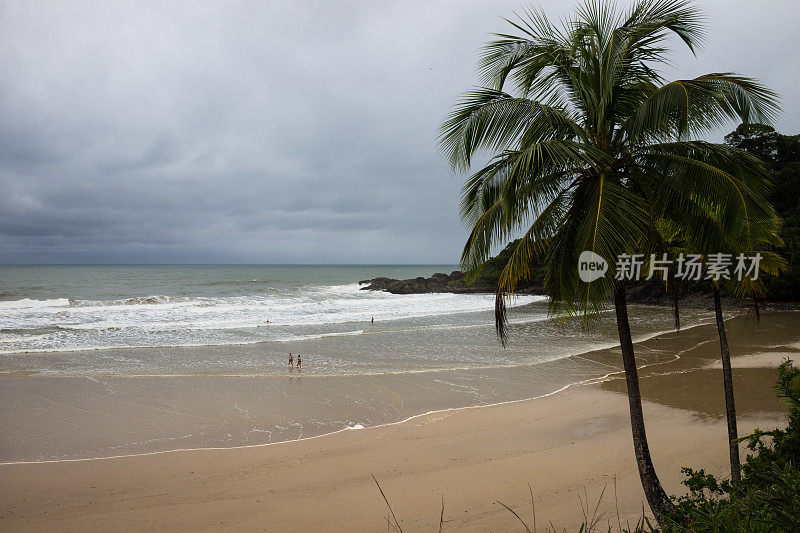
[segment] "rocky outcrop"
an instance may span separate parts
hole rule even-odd
[[[360,281],[362,290],[384,291],[395,294],[450,293],[494,293],[497,287],[479,280],[467,286],[464,273],[460,271],[454,271],[449,274],[437,273],[428,278],[420,277],[402,280],[384,277]],[[672,296],[664,290],[663,284],[642,282],[628,287],[628,303],[663,306],[673,306]],[[680,295],[680,308],[685,309],[713,309],[713,302],[708,294],[697,290],[692,291],[685,288]],[[800,310],[800,302],[781,302],[777,303],[763,302],[762,308],[768,310]],[[543,287],[534,283],[518,287],[517,294],[545,294]],[[740,308],[747,303],[727,297],[724,301],[725,308]]]
[[[454,271],[449,274],[437,273],[428,278],[422,277],[401,280],[383,277],[360,281],[361,290],[369,290],[384,291],[396,294],[414,294],[443,292],[452,293],[494,293],[497,287],[477,281],[467,285],[464,273],[460,271]],[[520,292],[539,293],[535,287],[527,287]]]
[[[453,293],[495,293],[496,287],[480,280],[467,285],[463,271],[454,271],[449,274],[437,273],[428,278],[420,277],[401,280],[383,277],[360,281],[361,290],[385,291],[394,294]],[[640,304],[666,306],[672,306],[672,298],[664,289],[663,285],[645,282],[629,286],[628,301],[632,304]],[[713,309],[713,303],[708,295],[701,292],[683,290],[680,296],[680,307],[686,309]],[[533,284],[518,287],[517,294],[545,294],[543,287]],[[795,310],[800,309],[800,304],[794,303],[772,305],[766,304],[765,308],[775,310],[791,309]],[[725,307],[740,307],[743,302],[726,299]]]

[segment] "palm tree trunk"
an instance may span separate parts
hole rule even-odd
[[[628,317],[626,295],[623,282],[617,282],[614,295],[617,322],[625,372],[635,455],[642,485],[649,505],[656,519],[660,524],[664,524],[667,515],[674,510],[674,506],[663,489],[657,476],[651,459],[645,430],[637,370]]]
[[[680,319],[679,300],[679,296],[678,279],[674,271],[670,270],[670,276],[672,301],[673,305],[674,327],[676,331],[680,332]]]
[[[726,330],[722,314],[719,286],[714,285],[713,295],[718,333],[720,343],[724,390],[726,409],[731,471],[731,482],[736,485],[741,479],[738,439],[738,434],[734,398],[732,373],[729,347],[726,334]]]

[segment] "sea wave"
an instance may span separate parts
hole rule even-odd
[[[249,285],[256,284],[263,284],[268,285],[280,281],[276,279],[254,279],[242,280],[236,279],[238,280],[218,280],[194,283],[193,286],[199,286],[197,287],[205,286],[209,287],[224,286]]]
[[[58,307],[65,307],[70,305],[69,299],[65,298],[60,298],[41,300],[26,298],[16,300],[10,300],[0,301],[0,308],[4,311],[22,309],[42,309]]]
[[[157,305],[190,301],[187,297],[182,297],[159,295],[150,295],[152,296],[134,297],[114,301],[109,305]]]
[[[492,311],[494,295],[437,293],[403,295],[361,290],[358,283],[334,285],[304,285],[279,294],[258,292],[240,296],[211,297],[207,296],[175,296],[154,294],[110,300],[56,298],[47,300],[26,299],[1,302],[0,331],[4,336],[4,347],[25,351],[92,348],[99,346],[135,347],[142,344],[157,345],[231,344],[299,339],[341,335],[341,329],[355,333],[361,330],[347,326],[362,324],[375,320],[383,323]],[[523,296],[514,303],[519,306],[543,300],[541,296]]]

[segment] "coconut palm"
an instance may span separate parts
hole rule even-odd
[[[700,252],[707,258],[712,254],[723,253],[732,259],[732,279],[726,283],[735,285],[734,293],[740,298],[753,300],[754,309],[758,314],[758,299],[764,295],[765,290],[759,275],[760,271],[775,275],[785,268],[785,261],[770,249],[783,244],[779,236],[780,220],[774,210],[753,214],[746,224],[725,215],[725,206],[710,206],[702,225],[709,231],[702,239],[694,239],[694,225],[684,220],[677,226],[673,223],[662,224],[662,234],[668,234],[667,241],[681,244],[672,248],[673,255],[689,251]],[[730,352],[722,309],[720,285],[725,283],[727,278],[712,280],[712,291],[721,356],[728,435],[731,481],[736,485],[741,479],[741,475],[736,414]],[[757,255],[759,259],[758,264],[743,262],[750,271],[737,273],[738,257],[751,258]],[[762,176],[754,179],[762,182],[767,168],[761,168]],[[765,218],[755,218],[761,214]],[[727,223],[733,227],[723,227]]]
[[[507,335],[505,305],[518,283],[530,279],[535,259],[546,267],[545,285],[553,312],[595,318],[613,296],[627,386],[635,455],[645,495],[656,518],[662,522],[673,508],[653,468],[646,437],[636,363],[628,317],[625,280],[608,275],[587,284],[581,281],[577,266],[579,254],[590,250],[613,263],[622,254],[650,253],[660,249],[656,221],[701,219],[707,205],[725,205],[725,215],[748,221],[753,213],[769,212],[756,169],[758,160],[732,147],[690,139],[730,120],[770,122],[778,110],[775,94],[753,79],[729,73],[716,73],[666,83],[656,68],[667,60],[667,39],[674,34],[694,52],[704,34],[699,12],[683,0],[641,0],[625,12],[612,5],[587,0],[569,20],[556,27],[539,11],[531,10],[511,23],[520,35],[500,34],[484,48],[479,65],[483,85],[466,92],[442,126],[440,145],[454,171],[469,172],[477,155],[488,154],[492,158],[464,181],[462,216],[472,228],[462,256],[462,267],[473,273],[499,244],[522,234],[498,282],[495,309],[497,332],[504,344]],[[694,233],[701,240],[707,231],[700,225]]]

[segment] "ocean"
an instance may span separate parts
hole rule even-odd
[[[494,331],[493,294],[440,294],[400,295],[362,290],[359,281],[380,276],[406,278],[456,270],[454,265],[268,266],[151,266],[0,266],[0,420],[10,431],[0,438],[0,460],[51,460],[161,451],[176,448],[264,444],[314,436],[347,428],[394,422],[429,411],[518,400],[551,393],[571,384],[598,378],[621,369],[617,360],[586,355],[618,345],[616,326],[611,310],[590,326],[549,314],[545,296],[522,295],[510,307],[510,344],[501,348]],[[670,309],[631,305],[631,326],[637,341],[671,330]],[[689,311],[682,318],[687,325],[710,321],[708,312]],[[286,365],[289,353],[302,355],[302,371]],[[640,353],[643,363],[658,354]]]

